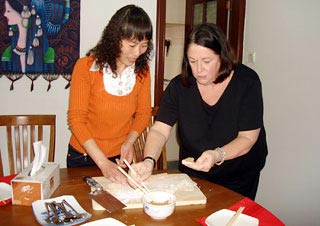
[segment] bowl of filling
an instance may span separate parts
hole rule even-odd
[[[176,199],[175,195],[169,192],[163,191],[151,191],[151,192],[144,194],[142,197],[143,208],[146,214],[150,216],[152,218],[156,220],[161,220],[166,218],[171,215],[174,211],[176,203]]]

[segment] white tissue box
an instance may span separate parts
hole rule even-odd
[[[28,176],[33,166],[31,165],[18,174],[11,182],[12,188],[12,204],[19,205],[31,206],[33,201],[49,198],[55,190],[56,190],[60,183],[60,167],[58,163],[48,162],[44,163],[40,170],[33,176]]]

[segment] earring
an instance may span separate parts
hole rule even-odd
[[[21,12],[22,22],[21,20],[21,25],[25,28],[29,28],[29,19],[31,15],[31,11],[30,13],[28,6],[23,6],[23,11]]]
[[[36,13],[35,6],[33,5],[32,4],[31,15],[35,15]]]
[[[39,25],[38,28],[37,33],[37,37],[41,37],[43,33],[41,25]]]
[[[32,45],[35,47],[39,46],[39,39],[37,38],[37,34],[35,34],[35,37],[34,37]]]
[[[28,53],[27,62],[28,65],[32,65],[34,62],[34,55],[32,46],[30,46],[29,49]]]
[[[23,11],[21,12],[21,16],[24,18],[30,18],[31,14],[31,12],[29,10],[28,6],[24,5],[26,6],[23,6]]]
[[[9,32],[8,34],[11,38],[13,35],[13,31],[11,26],[9,29]]]
[[[36,22],[35,22],[37,26],[41,25],[41,20],[39,15],[37,15],[36,18]]]

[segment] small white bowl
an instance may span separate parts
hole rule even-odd
[[[174,194],[164,191],[152,191],[142,196],[142,200],[143,206],[145,213],[154,219],[159,220],[165,219],[166,218],[172,214],[175,208],[176,202],[176,198]]]

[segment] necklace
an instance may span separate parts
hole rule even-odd
[[[13,50],[16,54],[22,56],[20,55],[25,55],[26,53],[26,48],[22,48],[17,45]]]

